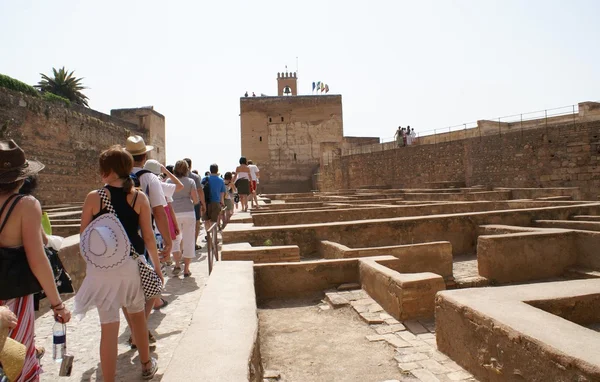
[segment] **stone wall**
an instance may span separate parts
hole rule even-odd
[[[325,96],[259,97],[246,97],[240,99],[241,143],[242,155],[254,161],[261,169],[260,192],[266,193],[289,192],[304,192],[313,189],[312,175],[317,171],[322,157],[321,144],[329,142],[339,146],[343,138],[342,101],[339,95]]]
[[[29,158],[41,161],[47,167],[40,173],[39,186],[36,195],[43,205],[76,202],[82,202],[89,191],[101,186],[98,171],[98,156],[101,151],[114,144],[124,144],[129,135],[138,134],[148,140],[148,131],[136,125],[96,111],[75,106],[67,107],[61,103],[49,102],[0,87],[0,131],[5,139],[14,139],[25,151]],[[164,145],[159,149],[164,153]]]
[[[480,184],[493,187],[509,186],[514,187],[580,187],[584,199],[596,200],[600,183],[600,121],[587,122],[511,132],[506,134],[468,138],[464,140],[400,148],[366,154],[345,156],[320,169],[319,180],[320,191],[330,191],[344,189],[353,189],[366,186],[389,186],[401,188],[420,187],[432,182],[463,182],[468,186]]]

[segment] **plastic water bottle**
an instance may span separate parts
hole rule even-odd
[[[56,362],[62,362],[63,357],[66,355],[66,325],[59,322],[55,322],[53,329],[53,360]]]
[[[156,237],[157,248],[160,250],[162,250],[164,246],[162,235],[159,233],[158,233],[155,235]]]

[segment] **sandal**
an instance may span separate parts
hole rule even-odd
[[[155,344],[157,340],[156,339],[152,334],[149,330],[148,334],[150,351],[156,349],[156,345]],[[131,335],[128,339],[127,343],[129,344],[131,350],[136,350],[138,346],[132,343],[132,338]]]
[[[184,273],[184,278],[190,277],[192,274],[191,272],[186,272],[188,273]]]
[[[169,305],[169,302],[163,298],[161,297],[160,299],[162,303],[162,305],[158,307],[153,307],[153,310],[159,310],[163,308],[164,308]],[[184,277],[186,277],[185,275],[184,273]],[[150,336],[152,336],[151,333]]]
[[[36,357],[38,361],[42,359],[44,357],[45,353],[45,348],[40,346],[41,347],[35,347],[35,351]]]
[[[157,359],[151,357],[149,361],[145,362],[142,362],[142,379],[147,380],[149,380],[153,378],[156,373],[158,369]]]
[[[181,271],[182,270],[181,267],[177,266],[178,267],[174,267],[173,270],[173,275],[178,275]]]

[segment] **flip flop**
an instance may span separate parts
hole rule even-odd
[[[153,310],[159,310],[163,308],[164,308],[169,305],[169,302],[163,298],[160,298],[162,305],[158,307],[153,307]],[[185,274],[184,275],[184,277],[187,277]]]
[[[184,278],[190,277],[192,274],[191,272],[187,272],[189,273],[184,273]]]

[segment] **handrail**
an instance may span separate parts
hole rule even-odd
[[[572,116],[572,123],[576,123],[576,116],[579,112],[579,105],[569,105],[560,107],[522,113],[481,120],[490,123],[497,123],[498,126],[495,134],[502,134],[505,130],[526,129],[532,128],[532,121],[538,121],[538,123],[533,122],[533,127],[546,126],[554,121],[547,120],[553,117],[568,116]],[[450,141],[464,139],[468,136],[466,131],[479,128],[479,134],[476,129],[474,134],[485,135],[489,135],[491,132],[483,132],[478,122],[468,122],[461,124],[417,132],[416,137],[411,140],[411,145],[428,144],[433,144]],[[394,137],[381,138],[381,143],[365,144],[356,144],[342,148],[341,153],[326,152],[323,157],[323,164],[328,165],[340,157],[361,154],[384,151],[398,148]],[[458,131],[464,131],[464,134],[450,134]],[[421,140],[426,137],[431,137],[424,141]],[[470,135],[474,135],[471,131]]]
[[[213,223],[207,232],[207,248],[208,266],[209,276],[212,271],[213,267],[213,261],[220,261],[218,247],[218,221]],[[220,215],[226,210],[226,206],[220,210]]]

